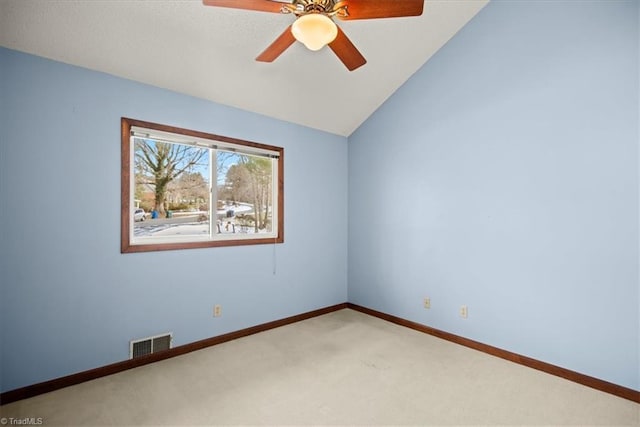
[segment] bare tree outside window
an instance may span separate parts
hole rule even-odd
[[[252,227],[254,232],[271,231],[272,197],[272,167],[270,159],[261,158],[244,155],[237,155],[234,164],[227,169],[223,185],[219,189],[219,194],[226,200],[237,206],[241,203],[252,207],[250,213],[237,215],[244,225]]]
[[[200,148],[139,138],[134,138],[135,147],[134,149],[136,174],[136,186],[147,186],[154,191],[154,204],[153,209],[163,215],[166,213],[166,199],[169,194],[190,189],[200,193],[207,193],[208,185],[205,178],[199,173],[193,171],[198,167],[208,167],[208,150]],[[182,185],[175,183],[179,178]],[[191,186],[188,181],[192,181]]]

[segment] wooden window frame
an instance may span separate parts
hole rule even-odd
[[[284,243],[284,148],[197,131],[122,117],[121,122],[121,253],[130,253],[156,251],[218,247],[251,245]],[[273,201],[277,206],[277,235],[273,236],[250,238],[197,241],[189,242],[165,242],[138,244],[131,242],[131,229],[133,225],[131,183],[132,176],[131,141],[131,127],[138,127],[225,143],[264,150],[275,151],[279,153],[277,165],[277,201]]]

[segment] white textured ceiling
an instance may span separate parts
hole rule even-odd
[[[366,58],[369,63],[350,73],[328,47],[313,53],[297,42],[272,63],[261,63],[254,60],[293,20],[293,16],[205,6],[199,0],[0,0],[0,45],[14,49],[164,88],[347,137],[486,4],[488,0],[426,0],[423,16],[417,17],[337,22]]]

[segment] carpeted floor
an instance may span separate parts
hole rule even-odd
[[[27,417],[41,418],[45,425],[408,425],[640,425],[640,405],[626,400],[353,311],[347,309],[114,375],[0,407],[1,417],[19,419]]]

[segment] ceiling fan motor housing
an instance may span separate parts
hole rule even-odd
[[[330,17],[337,15],[341,17],[347,17],[348,15],[347,6],[340,1],[336,2],[336,0],[295,0],[290,4],[283,4],[281,12],[284,13],[292,13],[299,17],[302,16],[313,13],[319,13]]]
[[[333,10],[334,4],[334,0],[301,0],[301,5],[302,3],[306,12],[314,12],[312,11],[323,13],[327,13]]]

